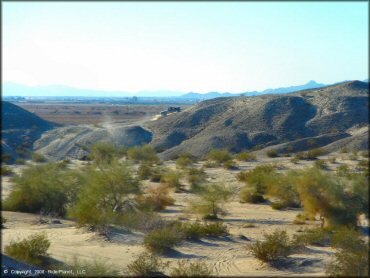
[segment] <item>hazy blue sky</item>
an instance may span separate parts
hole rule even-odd
[[[312,79],[322,83],[331,83],[344,80],[368,78],[368,2],[326,2],[312,3],[282,2],[278,3],[268,2],[173,2],[169,3],[161,2],[81,2],[77,3],[3,2],[3,80],[30,85],[60,84],[82,88],[130,91],[165,89],[169,90],[206,92],[210,91],[239,92],[302,84]]]

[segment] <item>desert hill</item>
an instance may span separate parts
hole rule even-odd
[[[297,151],[310,147],[320,147],[352,136],[353,130],[368,126],[369,106],[369,84],[359,81],[351,81],[320,88],[305,90],[283,95],[268,95],[249,97],[218,98],[205,101],[180,113],[169,116],[149,124],[149,128],[154,134],[152,144],[160,151],[163,158],[171,158],[183,152],[189,152],[198,157],[205,155],[213,148],[225,148],[235,152],[256,148],[262,148],[298,140],[310,140],[311,144],[297,144]],[[360,143],[351,145],[356,148],[364,145],[361,138],[367,140],[366,135],[359,138]],[[344,145],[338,143],[338,147]]]
[[[23,153],[27,150],[31,149],[34,142],[36,140],[40,137],[42,133],[54,127],[55,124],[47,121],[28,111],[18,106],[6,101],[1,101],[2,109],[2,153],[8,153],[14,156],[18,151],[18,154]]]
[[[43,134],[41,138],[34,143],[34,150],[50,158],[58,160],[69,158],[73,158],[82,159],[88,155],[89,147],[98,142],[109,142],[119,146],[124,146],[131,147],[137,145],[145,144],[150,142],[152,138],[152,134],[148,131],[137,125],[124,125],[117,123],[107,123],[102,125],[89,125],[67,126],[51,130]]]

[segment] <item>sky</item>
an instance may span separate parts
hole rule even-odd
[[[368,78],[368,45],[369,41],[368,18],[368,2],[194,2],[2,2],[2,74],[3,82],[13,82],[31,86],[58,84],[79,88],[135,92],[143,90],[167,90],[187,92],[192,91],[202,93],[213,91],[234,93],[305,84],[310,80],[326,84],[355,79],[363,80]]]

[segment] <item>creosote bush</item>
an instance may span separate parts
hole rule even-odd
[[[46,234],[41,233],[32,235],[25,239],[19,242],[11,241],[9,245],[5,247],[5,253],[11,257],[18,260],[29,264],[41,266],[44,260],[48,257],[47,251],[50,246],[50,242],[47,238]]]
[[[164,254],[172,250],[172,248],[180,243],[183,239],[183,235],[174,227],[165,227],[158,229],[154,230],[145,235],[144,240],[144,246],[150,251],[156,254]]]
[[[89,158],[98,164],[109,164],[117,157],[118,153],[118,151],[114,144],[113,144],[106,142],[101,142],[92,146]]]
[[[139,277],[150,277],[159,273],[164,269],[168,267],[168,263],[163,263],[159,257],[155,255],[151,254],[141,253],[143,254],[138,255],[140,256],[127,266],[127,271],[129,275],[131,275]]]
[[[284,231],[280,230],[276,230],[271,234],[264,234],[264,241],[257,241],[248,245],[247,248],[252,254],[256,258],[264,262],[273,263],[278,260],[286,258],[290,254],[291,250],[291,246],[290,246],[288,234]]]
[[[170,275],[172,277],[208,277],[212,275],[213,271],[212,272],[212,267],[206,264],[205,262],[201,261],[192,262],[190,261],[180,260],[182,261],[179,261],[176,267],[172,268]]]

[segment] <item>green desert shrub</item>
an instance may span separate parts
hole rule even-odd
[[[54,163],[48,163],[48,164],[33,166],[32,165],[24,169],[20,175],[14,177],[14,189],[9,196],[4,202],[3,206],[4,210],[27,212],[51,214],[56,214],[61,216],[65,215],[68,204],[75,195],[76,185],[76,177],[73,171],[68,172],[61,169],[59,165]]]
[[[47,237],[45,233],[36,234],[32,235],[27,238],[20,241],[19,242],[11,241],[9,245],[5,246],[5,253],[11,257],[20,261],[34,265],[42,266],[44,259],[48,257],[47,251],[50,246],[50,242]]]
[[[176,161],[176,167],[182,169],[190,166],[195,162],[195,158],[191,155],[186,153],[185,154],[181,154],[177,160]]]
[[[2,165],[1,168],[1,176],[9,176],[14,174],[13,170],[8,166]]]
[[[278,152],[276,151],[278,150],[272,149],[270,151],[269,149],[266,153],[267,156],[271,158],[274,158],[279,156]]]
[[[159,257],[155,255],[151,254],[142,253],[134,261],[127,266],[127,270],[128,274],[133,276],[140,277],[152,277],[152,276],[160,273],[163,269],[167,268],[168,264],[169,263],[163,263]]]
[[[36,152],[35,151],[32,155],[32,161],[40,163],[47,162],[47,161],[46,157],[41,154],[40,154]]]
[[[300,213],[299,214],[298,213],[293,221],[293,224],[299,225],[303,225],[306,224],[306,220],[307,220],[305,215]]]
[[[161,177],[161,183],[173,188],[174,188],[177,190],[181,190],[183,186],[180,181],[181,176],[182,178],[182,173],[178,171],[172,170],[167,170]]]
[[[210,223],[202,223],[196,222],[192,223],[187,222],[183,223],[179,223],[178,225],[178,229],[183,235],[185,239],[192,240],[197,240],[203,237],[219,237],[228,235],[228,227],[224,224],[220,222]]]
[[[349,176],[349,175],[351,172],[348,166],[348,165],[343,164],[338,167],[337,167],[336,171],[337,175],[341,177],[345,177]]]
[[[214,237],[220,237],[225,236],[229,234],[227,225],[221,222],[215,222],[213,223],[206,223],[203,227],[203,232],[205,236]]]
[[[207,184],[203,185],[202,189],[195,193],[198,195],[199,199],[190,203],[190,210],[201,215],[206,219],[217,219],[219,214],[224,213],[223,205],[230,199],[233,194],[232,190],[220,184]]]
[[[236,157],[237,160],[242,161],[248,162],[249,161],[255,161],[256,159],[256,155],[250,152],[241,152],[243,153],[239,153]]]
[[[365,213],[364,207],[367,202],[361,192],[366,192],[366,185],[368,182],[364,179],[359,179],[357,187],[354,185],[348,188],[348,181],[344,182],[337,177],[313,167],[302,171],[300,177],[297,182],[297,189],[299,193],[301,202],[303,206],[305,214],[309,216],[314,216],[319,213],[322,224],[324,227],[343,225],[356,225],[357,218],[361,213]]]
[[[262,203],[266,201],[262,194],[259,193],[252,189],[246,187],[242,189],[239,194],[240,200],[243,203]]]
[[[138,147],[134,147],[127,150],[127,154],[128,158],[137,162],[146,162],[154,164],[159,164],[160,160],[155,151],[153,147],[149,145],[143,145],[145,146]]]
[[[310,150],[305,153],[305,159],[311,160],[313,159],[317,159],[317,157],[318,157],[325,154],[325,151],[323,149],[318,148]]]
[[[225,150],[218,149],[214,149],[210,151],[208,155],[208,159],[215,162],[215,163],[222,164],[232,159],[233,158],[229,151]]]
[[[117,154],[117,150],[114,144],[106,142],[101,142],[95,144],[91,147],[90,158],[92,160],[98,164],[109,164],[113,161]]]
[[[139,167],[137,173],[138,177],[142,180],[145,180],[149,179],[152,174],[152,166],[147,163],[141,163]]]
[[[289,240],[288,234],[284,231],[280,230],[276,230],[271,234],[263,234],[264,240],[260,241],[259,240],[254,243],[248,244],[247,248],[252,254],[256,258],[264,262],[273,263],[281,259],[286,258],[290,254],[291,250],[291,246]]]
[[[172,248],[180,243],[183,239],[183,235],[179,232],[177,228],[173,227],[164,227],[159,229],[154,230],[145,235],[144,240],[144,245],[147,249],[153,253],[158,254],[164,254],[172,250]]]
[[[188,168],[188,170],[186,172],[186,178],[191,187],[191,191],[193,191],[194,192],[198,190],[200,185],[204,183],[206,180],[206,175],[205,171],[201,168],[202,169],[194,168]]]
[[[300,158],[299,157],[295,155],[296,156],[293,156],[290,160],[292,163],[297,164],[300,160]]]
[[[237,169],[237,165],[235,161],[233,160],[230,160],[226,161],[223,165],[224,168],[229,170],[233,170]]]
[[[284,203],[280,202],[273,202],[271,205],[272,208],[276,210],[281,210],[287,207]]]
[[[314,163],[314,166],[318,168],[319,169],[324,170],[328,168],[326,167],[328,167],[326,162],[323,160],[318,159],[318,161],[317,159]]]
[[[77,200],[69,212],[70,216],[75,219],[81,225],[87,225],[92,228],[96,228],[101,232],[110,224],[114,224],[121,214],[133,209],[133,200],[135,196],[140,193],[140,183],[132,174],[133,171],[129,165],[116,162],[107,167],[99,170],[93,167],[86,168],[84,174],[82,187],[77,196]]]
[[[253,189],[253,191],[258,193],[262,195],[266,193],[268,187],[274,180],[276,175],[275,166],[266,164],[267,165],[260,165],[254,168],[254,169],[247,172],[243,172],[238,174],[237,178],[246,182],[247,183],[246,188]]]
[[[356,231],[352,229],[342,229],[333,234],[333,245],[337,250],[332,261],[327,265],[326,270],[326,275],[336,277],[340,276],[345,277],[367,277],[369,273],[369,250],[368,243],[363,242],[360,238],[361,235]]]
[[[171,277],[208,277],[212,275],[213,271],[212,272],[212,267],[201,261],[192,262],[183,260],[182,260],[178,262],[177,266],[172,268],[170,274]]]
[[[279,200],[273,204],[273,208],[278,209],[289,207],[300,207],[300,198],[299,194],[297,190],[297,180],[299,177],[299,173],[296,171],[290,171],[284,174],[275,174],[273,180],[272,178],[267,188],[268,195],[274,197]]]

